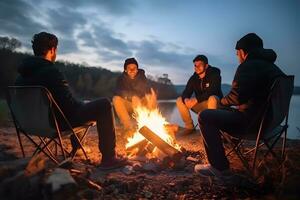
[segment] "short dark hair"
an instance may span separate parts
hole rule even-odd
[[[206,56],[204,55],[197,55],[193,60],[193,62],[197,61],[201,61],[205,63],[206,64],[208,64],[208,60]]]
[[[245,53],[249,53],[249,52],[254,50],[257,49],[263,48],[263,41],[257,34],[253,33],[248,33],[239,40],[237,41],[235,49],[237,50],[241,49],[245,51]]]
[[[124,63],[124,72],[126,70],[127,66],[127,65],[131,64],[135,64],[137,67],[138,69],[138,63],[136,59],[134,58],[127,58]]]
[[[48,50],[49,50],[54,47],[55,48],[57,48],[58,42],[58,41],[57,37],[53,34],[45,32],[41,32],[39,33],[34,35],[31,42],[32,42],[32,48],[35,56],[45,56]]]

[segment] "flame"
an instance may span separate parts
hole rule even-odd
[[[151,90],[151,94],[147,94],[143,100],[137,98],[133,99],[132,100],[134,111],[134,115],[132,116],[136,119],[138,127],[137,131],[134,133],[133,137],[129,138],[128,139],[128,143],[126,144],[126,148],[127,148],[145,139],[138,131],[141,127],[146,126],[149,128],[161,138],[170,145],[179,150],[180,146],[179,145],[175,143],[174,139],[169,135],[165,125],[170,124],[166,120],[162,115],[158,108],[157,102],[157,98],[155,93],[152,88]]]

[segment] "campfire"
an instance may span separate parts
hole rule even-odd
[[[171,157],[175,155],[180,153],[180,145],[176,144],[174,137],[174,135],[178,128],[178,126],[170,124],[162,115],[158,107],[157,102],[157,98],[155,92],[151,89],[151,94],[147,94],[143,100],[138,100],[133,102],[134,112],[134,118],[136,119],[138,128],[132,137],[128,138],[128,142],[126,145],[126,149],[130,157],[139,156],[144,156],[148,158],[157,158],[162,159],[167,156]]]

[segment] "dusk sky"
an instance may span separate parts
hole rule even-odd
[[[193,72],[193,58],[198,54],[206,54],[210,64],[221,68],[222,83],[231,83],[235,70],[238,65],[234,48],[237,40],[249,32],[256,32],[264,41],[264,47],[274,49],[277,54],[276,64],[286,73],[296,75],[296,85],[300,85],[300,23],[300,0],[253,0],[249,1],[233,0],[177,0],[67,0],[63,1],[55,0],[50,1],[18,0],[0,0],[0,36],[14,37],[20,40],[23,46],[20,51],[31,51],[31,39],[34,34],[43,31],[54,33],[59,38],[58,59],[93,66],[99,66],[115,71],[122,71],[124,60],[128,57],[136,57],[141,68],[145,69],[148,75],[157,76],[167,73],[174,84],[185,84]]]

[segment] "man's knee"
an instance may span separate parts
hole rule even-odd
[[[112,100],[112,102],[115,107],[118,106],[122,105],[124,103],[124,99],[120,96],[114,96]]]
[[[219,97],[218,97],[214,95],[213,95],[209,97],[207,101],[207,105],[208,109],[217,109],[218,107],[219,101]]]
[[[199,124],[204,125],[202,124],[207,124],[209,123],[211,118],[213,114],[213,110],[203,110],[203,111],[199,113],[198,118],[198,120]]]
[[[181,96],[179,96],[176,101],[177,106],[182,106],[184,104],[183,100]]]

